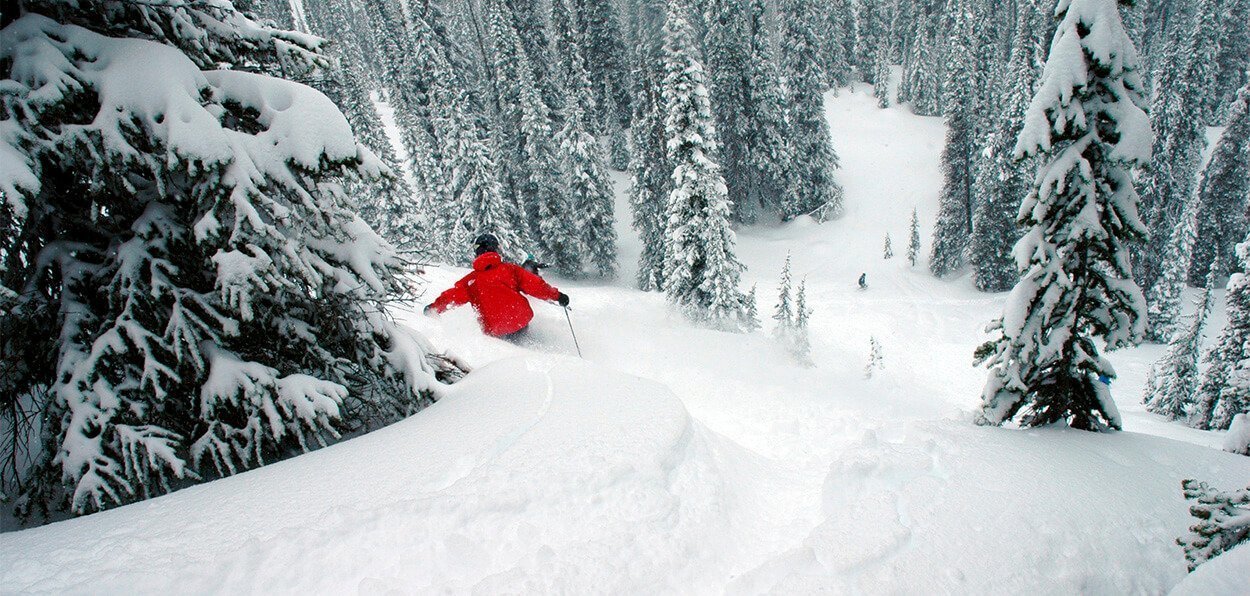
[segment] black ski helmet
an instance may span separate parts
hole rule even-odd
[[[499,248],[499,243],[497,237],[489,233],[485,233],[478,236],[473,242],[475,255],[480,255],[486,252],[498,252]]]

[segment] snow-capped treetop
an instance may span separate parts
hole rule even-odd
[[[1050,53],[1015,149],[1017,156],[1052,150],[1052,145],[1081,138],[1090,131],[1094,114],[1087,114],[1080,99],[1096,91],[1085,88],[1093,69],[1098,70],[1098,79],[1113,85],[1103,91],[1114,100],[1098,106],[1118,123],[1117,137],[1100,139],[1113,147],[1110,158],[1117,161],[1143,163],[1149,160],[1152,136],[1148,117],[1143,109],[1142,84],[1138,55],[1120,20],[1115,3],[1104,0],[1060,0],[1054,14],[1062,17],[1050,48]]]

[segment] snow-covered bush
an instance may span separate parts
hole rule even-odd
[[[16,497],[20,514],[67,508],[80,514],[173,490],[183,484],[253,467],[401,417],[432,401],[441,371],[423,340],[400,331],[388,318],[383,301],[401,292],[403,262],[358,216],[338,181],[386,175],[377,159],[355,141],[346,119],[325,96],[303,85],[262,73],[301,73],[322,64],[321,40],[255,23],[226,0],[166,0],[160,3],[75,1],[23,2],[25,13],[0,31],[0,230],[0,407],[4,412],[3,491]]]
[[[1250,414],[1242,413],[1234,416],[1231,424],[1225,438],[1223,449],[1228,452],[1244,455],[1250,455]]]
[[[1205,483],[1189,479],[1182,482],[1185,499],[1196,501],[1190,508],[1190,513],[1197,521],[1186,535],[1178,539],[1177,543],[1183,547],[1189,570],[1193,571],[1197,566],[1243,542],[1250,540],[1250,487],[1225,493],[1211,488]]]
[[[1234,415],[1250,410],[1250,273],[1237,273],[1230,278],[1225,295],[1227,322],[1217,341],[1208,352],[1205,358],[1209,365],[1203,373],[1195,399],[1196,405],[1189,423],[1196,428],[1211,430],[1229,428]],[[1236,248],[1237,262],[1243,271],[1250,271],[1250,234]]]

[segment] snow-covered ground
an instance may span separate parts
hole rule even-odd
[[[637,593],[1127,593],[1164,593],[1186,577],[1184,559],[1174,541],[1191,523],[1179,483],[1190,476],[1227,490],[1250,484],[1250,458],[1221,452],[1221,436],[1162,421],[1138,405],[1146,372],[1163,348],[1151,345],[1111,355],[1122,377],[1111,388],[1125,417],[1124,433],[1093,434],[1059,428],[1023,430],[976,427],[969,422],[986,375],[970,357],[1003,297],[976,293],[968,277],[941,282],[905,262],[909,214],[919,208],[925,255],[940,182],[941,121],[898,109],[878,110],[867,86],[827,102],[849,208],[843,219],[823,225],[801,222],[752,228],[739,233],[739,253],[767,318],[784,256],[792,252],[796,277],[807,279],[815,368],[801,368],[765,334],[731,335],[693,328],[668,309],[662,295],[632,290],[633,263],[640,248],[621,197],[622,280],[608,286],[552,280],[573,298],[572,320],[585,359],[578,359],[561,309],[540,304],[531,346],[518,346],[482,336],[468,308],[431,319],[406,311],[401,320],[478,368],[434,406],[411,419],[363,437],[265,468],[101,514],[0,536],[0,592]],[[1237,593],[1250,584],[1244,546],[1237,561],[1206,571],[1189,593]],[[427,273],[428,299],[463,272],[433,268]],[[871,336],[883,345],[884,369],[865,379]],[[892,236],[896,257],[881,259],[885,233]],[[869,290],[855,287],[860,273],[868,273]]]

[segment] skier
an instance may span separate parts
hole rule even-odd
[[[484,333],[514,342],[523,337],[533,316],[533,309],[522,293],[541,299],[556,302],[561,306],[569,305],[569,296],[559,291],[531,272],[515,264],[504,262],[499,253],[498,239],[492,234],[482,234],[474,240],[475,258],[472,271],[425,308],[424,314],[441,313],[452,307],[468,303],[475,308]]]
[[[867,289],[866,273],[862,273],[858,281],[859,289],[863,290]]]

